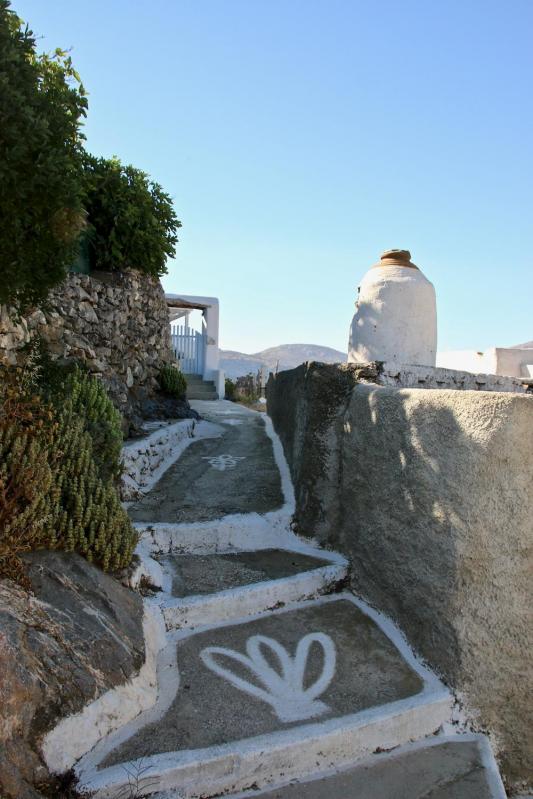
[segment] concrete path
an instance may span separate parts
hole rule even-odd
[[[151,491],[128,509],[134,522],[169,522],[206,521],[237,513],[264,513],[280,508],[283,503],[280,476],[275,462],[271,440],[266,435],[264,421],[261,415],[233,403],[229,409],[223,403],[195,401],[191,403],[207,420],[220,426],[220,438],[202,440],[192,444],[178,461],[170,467]]]
[[[506,796],[488,743],[482,736],[444,736],[442,730],[450,718],[452,698],[440,681],[419,662],[394,624],[348,592],[339,591],[347,572],[347,563],[340,555],[315,548],[289,531],[294,497],[280,446],[266,417],[227,402],[195,403],[202,416],[221,427],[220,438],[194,442],[145,497],[129,510],[143,534],[139,552],[162,589],[147,601],[147,608],[163,620],[166,631],[157,658],[157,698],[102,740],[76,764],[81,787],[93,792],[95,799],[140,799],[197,799],[225,795],[279,799],[502,799]]]

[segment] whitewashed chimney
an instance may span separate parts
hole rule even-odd
[[[380,262],[374,265],[362,278],[350,331],[347,362],[383,361],[400,365],[413,365],[436,366],[437,330],[436,299],[433,285],[411,261],[410,251],[405,250],[388,250],[382,254]]]

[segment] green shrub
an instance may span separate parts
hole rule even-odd
[[[40,398],[19,390],[19,379],[7,380],[6,370],[2,370],[0,417],[0,575],[20,580],[22,575],[20,554],[46,545],[50,523],[48,502],[50,491],[54,482],[54,468],[50,460],[51,445],[54,433],[52,412],[41,402]]]
[[[236,386],[234,381],[229,378],[225,378],[225,399],[232,401],[235,401],[235,390]]]
[[[117,483],[122,473],[121,456],[123,440],[121,415],[110,399],[104,386],[100,380],[93,378],[84,367],[73,362],[59,362],[51,358],[44,341],[41,337],[35,336],[25,348],[26,371],[36,389],[47,401],[61,409],[66,398],[70,399],[74,411],[83,421],[85,430],[90,433],[94,444],[94,456],[98,466],[100,476],[105,480],[109,479]]]
[[[112,481],[103,479],[99,474],[100,464],[95,452],[95,444],[85,426],[85,418],[76,413],[73,400],[67,399],[59,417],[59,424],[52,445],[56,460],[55,479],[50,499],[51,513],[54,523],[49,529],[51,546],[81,553],[90,561],[94,561],[105,570],[115,570],[129,565],[137,540],[137,536],[121,503],[115,486]]]
[[[186,395],[187,385],[186,378],[177,366],[172,364],[166,364],[160,369],[159,380],[161,389],[166,393],[178,399],[184,399]]]
[[[166,261],[174,256],[178,229],[181,225],[176,216],[170,196],[163,191],[160,185],[150,180],[147,174],[131,166],[124,166],[117,158],[107,159],[84,155],[84,203],[88,216],[88,233],[91,264],[94,269],[110,271],[134,268],[153,276],[158,277],[167,272]]]
[[[33,31],[25,27],[10,8],[9,0],[0,1],[0,303],[23,308],[43,299],[50,288],[62,280],[76,252],[78,237],[85,221],[81,202],[82,178],[80,120],[86,114],[87,102],[83,87],[68,55],[59,49],[51,55],[36,55]]]
[[[62,394],[68,398],[72,406],[72,412],[82,420],[84,428],[90,435],[93,443],[93,454],[101,478],[116,483],[119,479],[122,472],[121,455],[123,440],[121,416],[111,401],[101,381],[93,377],[78,367],[69,372],[65,379]]]
[[[32,363],[27,369],[3,370],[0,386],[0,573],[20,580],[23,573],[20,554],[33,549],[46,548],[76,551],[106,570],[115,570],[129,565],[138,536],[121,505],[114,481],[118,468],[117,440],[116,429],[101,394],[102,387],[96,379],[75,368],[58,388],[57,383],[43,387],[43,374]],[[98,407],[102,408],[104,433],[94,441],[90,431],[98,424]]]

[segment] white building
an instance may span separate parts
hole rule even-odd
[[[508,348],[493,347],[483,352],[469,350],[442,352],[437,354],[437,366],[457,370],[478,373],[515,377],[533,378],[533,348],[522,347]]]
[[[213,382],[218,399],[223,399],[225,394],[224,382],[224,373],[219,367],[219,298],[173,294],[165,294],[169,309],[172,343],[183,373],[187,375],[201,377],[203,381]],[[190,325],[190,316],[194,310],[201,311],[201,321],[197,330]]]

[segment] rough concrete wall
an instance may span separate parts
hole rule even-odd
[[[168,308],[160,281],[134,270],[121,273],[96,273],[91,276],[72,274],[48,296],[46,306],[17,322],[10,318],[8,309],[0,307],[0,363],[16,363],[20,347],[26,343],[33,333],[39,333],[45,340],[51,353],[58,358],[73,358],[83,361],[93,373],[100,375],[118,408],[128,416],[134,413],[139,393],[152,391],[156,386],[156,378],[162,363],[174,360],[171,348]]]
[[[321,389],[340,378],[339,368],[314,365],[280,374],[268,384],[268,408],[285,448],[295,482],[298,532],[319,538],[352,557],[354,589],[398,622],[416,648],[465,699],[467,710],[478,726],[490,730],[501,753],[502,768],[510,784],[533,783],[531,698],[533,691],[531,604],[533,520],[533,398],[509,393],[389,388],[358,384],[341,397]]]

